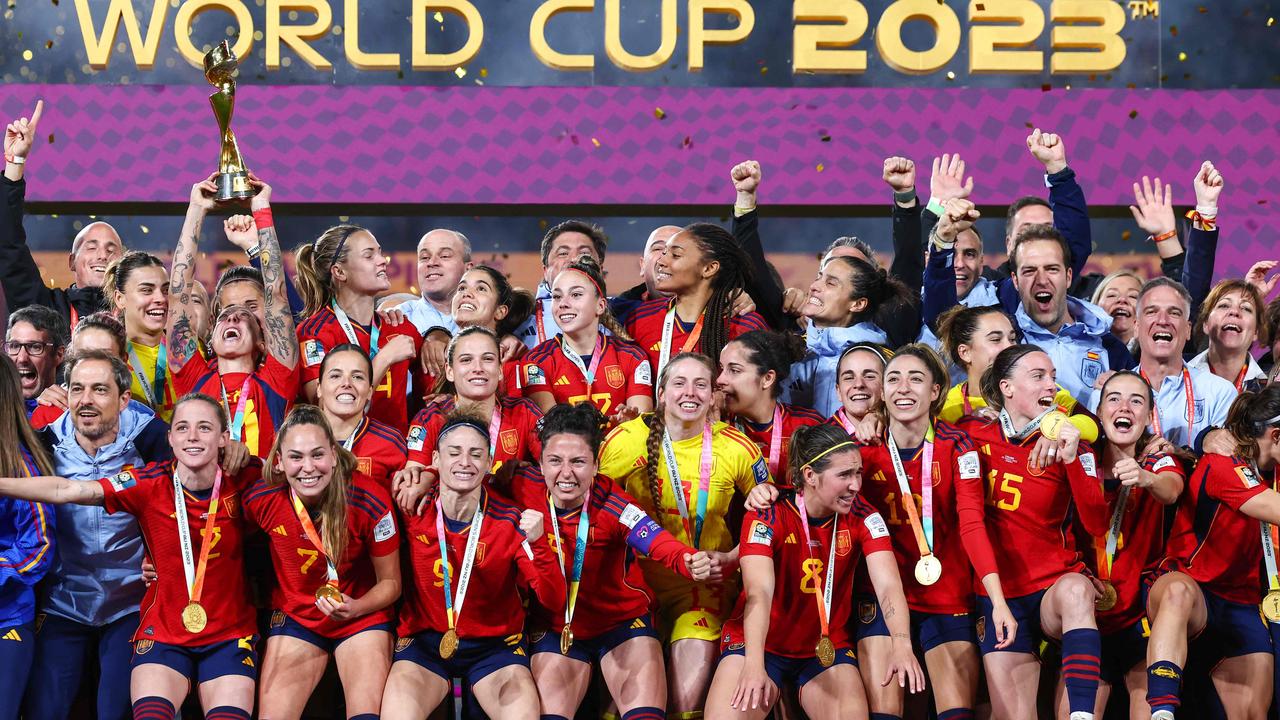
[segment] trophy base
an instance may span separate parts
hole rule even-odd
[[[216,201],[225,201],[252,197],[254,193],[248,182],[248,173],[243,171],[225,172],[219,174],[216,179],[218,190],[216,197]]]

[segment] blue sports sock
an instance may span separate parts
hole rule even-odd
[[[540,714],[540,720],[569,720],[561,715],[551,714]]]
[[[968,708],[956,708],[939,712],[937,716],[937,720],[974,720],[974,714],[972,709]]]
[[[1175,711],[1180,705],[1180,695],[1182,675],[1182,669],[1175,663],[1161,660],[1154,663],[1147,668],[1147,679],[1148,683],[1147,700],[1152,712],[1159,710]]]
[[[627,712],[622,716],[622,720],[664,720],[666,714],[664,710],[654,707],[637,707]]]
[[[218,706],[207,711],[205,715],[205,720],[250,720],[251,716],[250,711],[232,706]]]
[[[379,715],[372,713],[363,713],[358,715],[350,716],[347,720],[379,720]]]
[[[886,713],[874,713],[874,712],[869,715],[870,720],[902,720],[902,716],[898,715]]]
[[[1062,657],[1061,672],[1068,698],[1070,712],[1082,712],[1093,713],[1095,706],[1100,673],[1100,634],[1098,630],[1090,628],[1082,628],[1065,632],[1062,639]]]
[[[134,720],[174,720],[176,713],[174,705],[168,700],[162,697],[154,696],[139,698],[132,706]]]

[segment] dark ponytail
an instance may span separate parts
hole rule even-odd
[[[817,473],[823,472],[829,465],[833,457],[845,451],[845,449],[833,450],[843,444],[848,445],[848,450],[857,452],[857,447],[850,439],[849,435],[838,425],[822,424],[797,428],[791,438],[788,448],[789,461],[788,476],[798,492],[803,492],[803,467],[808,466]]]
[[[870,320],[880,328],[891,327],[894,322],[894,315],[902,312],[902,308],[914,302],[915,298],[910,289],[898,279],[889,275],[887,271],[857,257],[841,255],[831,258],[828,263],[839,262],[845,264],[852,272],[850,280],[852,287],[849,300],[861,298],[868,300],[865,309],[853,315],[850,325]]]
[[[752,278],[750,259],[745,250],[738,244],[733,235],[720,226],[709,223],[693,223],[683,229],[697,244],[704,263],[719,262],[719,269],[710,281],[711,296],[704,311],[703,328],[700,340],[702,353],[716,360],[729,338],[730,315],[735,297],[749,284]]]
[[[777,398],[790,374],[792,365],[805,357],[806,347],[803,339],[796,335],[765,330],[753,330],[736,338],[730,342],[741,344],[746,351],[748,362],[754,366],[761,376],[772,370],[777,377],[770,389],[771,397]]]
[[[995,314],[1004,315],[1020,339],[1021,333],[1016,322],[1006,314],[999,305],[972,307],[957,305],[944,313],[938,318],[937,331],[945,356],[954,364],[967,370],[966,364],[960,359],[959,350],[960,345],[972,346],[981,318]]]
[[[982,396],[988,405],[997,410],[1003,409],[1005,404],[1000,388],[1000,382],[1008,378],[1019,361],[1026,356],[1038,352],[1044,352],[1038,346],[1026,344],[1009,346],[999,353],[982,376],[980,386]]]
[[[1229,410],[1224,429],[1229,431],[1238,445],[1238,454],[1256,461],[1259,453],[1257,442],[1270,428],[1280,427],[1280,385],[1271,384],[1258,391],[1247,391],[1240,394],[1233,402]]]

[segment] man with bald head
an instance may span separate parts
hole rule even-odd
[[[646,241],[640,264],[640,272],[641,282],[615,297],[611,306],[620,322],[626,323],[626,316],[635,307],[647,300],[664,296],[656,289],[655,272],[656,261],[664,254],[667,242],[682,230],[680,226],[664,225],[653,230]]]
[[[4,143],[5,167],[0,186],[4,196],[0,203],[0,278],[8,306],[16,309],[32,305],[44,305],[58,311],[73,327],[78,319],[105,308],[101,289],[107,266],[123,254],[123,242],[114,228],[106,222],[92,222],[75,235],[67,262],[75,282],[68,288],[50,288],[46,284],[27,244],[23,221],[26,184],[23,178],[28,155],[32,147],[43,108],[41,100],[30,118],[21,118],[7,125]]]
[[[400,304],[399,308],[421,333],[433,327],[451,327],[451,301],[463,274],[473,266],[470,240],[460,232],[449,229],[438,228],[429,231],[420,238],[417,248],[417,287],[421,297]]]

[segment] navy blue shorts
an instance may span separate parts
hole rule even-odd
[[[1269,631],[1257,605],[1246,605],[1228,601],[1202,588],[1207,611],[1207,623],[1205,629],[1194,641],[1192,652],[1208,658],[1212,664],[1221,660],[1256,653],[1272,653],[1272,645]]]
[[[621,644],[637,637],[649,637],[658,639],[652,616],[647,615],[628,620],[597,636],[589,639],[575,638],[567,657],[589,664],[597,663],[606,655]],[[560,634],[553,632],[537,632],[530,635],[533,654],[544,653],[560,654]]]
[[[1047,590],[1042,590],[1031,594],[1006,600],[1017,626],[1014,642],[1010,646],[996,651],[997,635],[994,629],[992,615],[993,605],[989,598],[981,595],[977,596],[978,615],[975,626],[980,652],[984,655],[994,652],[1015,652],[1039,655],[1040,644],[1043,639],[1040,616],[1040,605]]]
[[[424,631],[409,637],[401,637],[396,644],[392,662],[407,661],[412,662],[449,681],[458,677],[473,686],[488,675],[508,666],[518,665],[529,668],[529,660],[522,633],[499,638],[460,639],[458,648],[449,660],[440,657],[439,648],[443,633],[432,631]]]
[[[1123,687],[1125,674],[1136,665],[1140,664],[1145,668],[1146,650],[1150,632],[1147,618],[1143,616],[1128,627],[1101,637],[1100,677],[1104,681],[1118,687]]]
[[[910,610],[913,645],[926,652],[947,642],[962,641],[977,643],[973,619],[970,613],[955,614],[927,613]],[[856,634],[858,641],[870,637],[889,637],[890,633],[883,619],[883,614],[874,595],[857,595],[856,606],[858,616]]]
[[[285,636],[300,639],[321,649],[330,654],[345,641],[361,633],[371,631],[385,631],[394,637],[395,629],[391,622],[383,622],[331,638],[320,634],[304,626],[280,610],[274,610],[271,616],[268,633],[268,637]]]
[[[131,663],[134,668],[146,664],[159,664],[171,668],[198,685],[227,675],[239,675],[256,680],[258,659],[256,648],[258,635],[252,635],[245,637],[201,646],[189,647],[167,644],[145,639],[135,641]]]
[[[788,686],[799,689],[824,671],[839,665],[850,665],[857,667],[856,653],[851,647],[836,647],[833,666],[823,667],[816,656],[795,659],[765,651],[765,672],[779,689]],[[722,658],[732,655],[745,656],[745,648],[735,644],[722,652]]]

